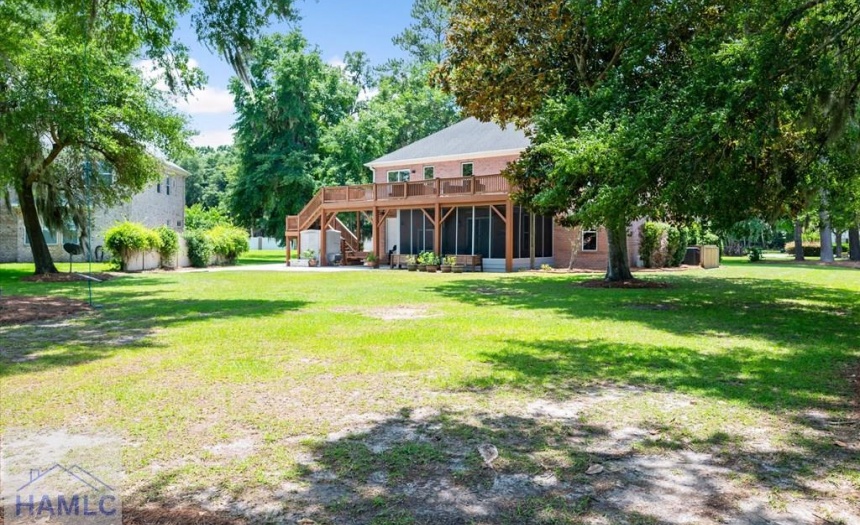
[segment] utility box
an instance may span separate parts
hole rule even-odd
[[[705,269],[709,269],[718,268],[720,265],[720,255],[718,246],[712,245],[704,245],[701,249],[701,266]]]
[[[689,266],[697,266],[701,265],[701,248],[697,246],[693,247],[688,247],[686,251],[684,261],[683,259],[683,264]]]
[[[320,240],[321,234],[320,230],[305,230],[300,233],[301,239],[301,251],[309,250],[313,250],[318,257],[320,254]],[[326,250],[327,258],[340,253],[341,245],[341,233],[336,230],[330,229],[326,231]]]

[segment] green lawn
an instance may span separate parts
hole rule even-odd
[[[603,290],[578,286],[589,276],[545,273],[432,275],[393,271],[327,273],[241,272],[155,273],[124,277],[94,286],[96,312],[57,326],[0,326],[0,427],[75,428],[83,414],[89,427],[117,433],[126,441],[127,502],[198,505],[201,493],[217,501],[246,502],[243,513],[263,523],[310,517],[319,523],[435,523],[508,523],[585,523],[607,515],[610,523],[662,523],[668,510],[634,504],[616,492],[643,482],[629,462],[694,454],[717,472],[711,489],[729,502],[696,522],[736,515],[753,496],[775,517],[806,505],[834,523],[850,523],[860,505],[860,453],[853,378],[860,374],[860,270],[845,268],[747,263],[735,258],[718,270],[641,274],[672,285],[658,290]],[[86,297],[85,285],[21,283],[27,265],[0,265],[2,294]],[[428,496],[445,491],[478,496],[482,514]],[[474,448],[485,441],[495,444],[501,452],[494,471],[484,467]],[[534,490],[515,485],[528,477],[552,475],[556,483]],[[587,476],[584,471],[595,462],[608,467],[600,477]],[[269,260],[255,251],[242,262]],[[253,506],[269,499],[265,511]],[[516,487],[507,494],[501,481]]]
[[[284,248],[279,250],[258,250],[246,252],[239,259],[237,264],[241,265],[275,264],[276,263],[285,264],[285,252]]]

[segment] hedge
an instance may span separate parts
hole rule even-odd
[[[243,229],[231,226],[219,225],[207,231],[206,234],[212,245],[213,252],[222,257],[229,263],[234,263],[237,257],[248,250],[248,233]]]
[[[209,265],[209,262],[213,254],[213,248],[210,240],[204,231],[196,230],[187,231],[184,236],[186,240],[189,260],[192,266],[199,268],[203,268]]]
[[[188,256],[193,267],[204,267],[208,266],[213,255],[219,255],[227,264],[234,264],[237,257],[248,250],[248,233],[243,229],[231,226],[219,225],[205,231],[201,230],[189,230],[185,235],[188,247]]]
[[[803,255],[809,257],[821,257],[821,249],[820,242],[803,242]],[[795,242],[789,242],[785,244],[785,253],[794,254],[795,250]],[[843,253],[848,253],[850,247],[846,244],[843,244]],[[833,247],[835,254],[836,248],[835,243]]]
[[[135,252],[150,250],[160,250],[162,247],[162,240],[159,234],[141,224],[125,221],[114,226],[107,231],[105,235],[105,245],[115,256],[119,257],[120,261],[121,269],[125,271],[125,261]]]
[[[160,238],[161,244],[159,250],[162,260],[162,266],[165,266],[165,262],[173,258],[177,253],[179,249],[179,236],[174,230],[166,226],[161,226],[155,229],[155,231]]]

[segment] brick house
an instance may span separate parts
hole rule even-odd
[[[319,247],[321,263],[347,262],[351,252],[362,253],[365,243],[362,232],[370,230],[369,249],[386,262],[389,253],[403,255],[431,251],[441,255],[481,255],[485,270],[510,271],[529,267],[531,238],[534,233],[536,266],[568,267],[572,250],[576,250],[574,267],[604,270],[608,262],[607,234],[602,228],[570,230],[559,225],[549,216],[531,217],[528,211],[511,203],[509,182],[499,173],[529,146],[529,138],[511,125],[505,128],[470,118],[366,164],[373,172],[373,184],[322,188],[298,215],[286,217],[286,241],[295,239],[300,252],[303,232],[318,232],[324,238],[314,246]],[[636,225],[632,225],[628,237],[628,250],[632,267],[638,263],[638,238]],[[327,235],[340,237],[340,254],[324,253],[332,245],[324,240]]]
[[[184,229],[185,215],[185,182],[188,172],[173,163],[163,161],[164,177],[134,196],[129,202],[107,209],[96,210],[92,218],[91,246],[95,252],[101,252],[97,249],[103,246],[105,232],[116,223],[126,220],[141,223],[150,228],[166,225],[181,233]],[[13,195],[11,212],[5,205],[0,205],[0,262],[32,262],[32,257],[20,209]],[[63,231],[52,231],[45,228],[44,233],[55,264],[68,259],[68,255],[63,249],[63,243],[80,243],[79,234],[71,228]]]

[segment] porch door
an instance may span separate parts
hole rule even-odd
[[[400,244],[400,228],[399,217],[395,216],[394,218],[386,218],[386,240],[385,244],[386,248],[386,254],[397,246],[397,253],[403,253]]]

